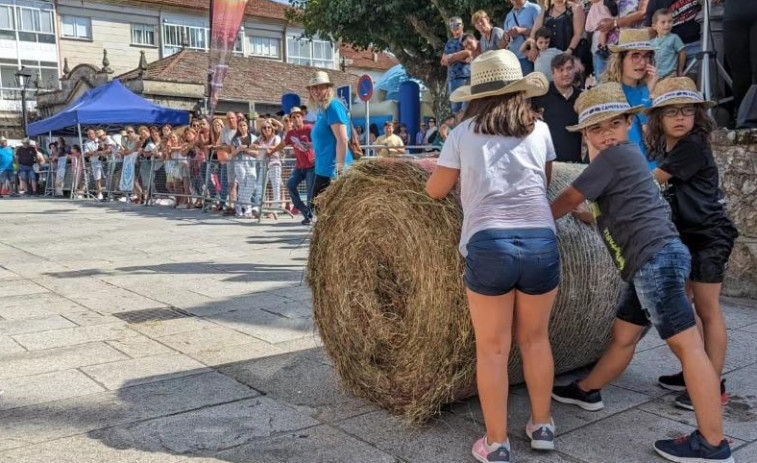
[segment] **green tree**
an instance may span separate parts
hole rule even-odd
[[[468,31],[476,31],[470,23],[473,12],[482,9],[488,12],[495,26],[501,27],[510,5],[502,0],[290,0],[289,19],[303,26],[307,37],[325,37],[338,42],[347,43],[362,49],[388,50],[393,53],[411,76],[424,82],[428,88],[434,101],[434,111],[438,118],[449,113],[446,84],[446,68],[439,64],[445,45],[451,34],[446,24],[453,15],[462,17]]]

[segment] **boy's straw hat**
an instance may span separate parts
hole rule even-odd
[[[96,132],[96,137],[100,137],[106,135],[106,132],[102,129],[98,129]]]
[[[610,51],[615,53],[627,51],[654,51],[657,49],[652,45],[649,32],[647,28],[637,29],[629,29],[622,29],[621,28],[617,45],[609,45]]]
[[[642,105],[631,107],[627,100],[620,83],[612,82],[602,84],[581,94],[577,99],[574,107],[579,117],[579,121],[577,125],[569,126],[565,128],[569,131],[576,132],[603,121],[611,119],[621,115],[630,115],[639,113],[643,109]]]
[[[471,63],[471,85],[462,86],[454,91],[450,96],[451,102],[464,102],[487,97],[519,92],[525,92],[529,98],[546,94],[549,88],[549,83],[544,74],[537,72],[530,73],[524,79],[520,63],[515,54],[508,50],[502,49],[483,53]]]
[[[308,83],[307,88],[319,85],[323,85],[334,86],[334,85],[330,80],[329,74],[324,71],[316,71],[315,73]]]
[[[651,109],[674,105],[698,104],[710,108],[716,106],[715,102],[705,100],[702,94],[698,90],[694,81],[688,77],[671,77],[662,80],[657,83],[653,95],[653,105]],[[647,113],[651,110],[647,108]]]

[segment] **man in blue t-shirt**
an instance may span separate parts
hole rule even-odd
[[[534,71],[534,64],[520,51],[523,44],[531,35],[531,31],[537,18],[541,12],[541,8],[538,4],[530,2],[526,0],[512,0],[513,8],[506,16],[504,23],[504,28],[506,35],[506,40],[509,40],[508,49],[514,53],[518,58],[521,64],[523,76]]]
[[[450,94],[458,88],[470,84],[470,61],[471,55],[465,48],[463,43],[464,29],[462,20],[458,15],[450,19],[449,25],[452,37],[445,46],[444,53],[441,60],[441,65],[447,67],[448,77],[448,89]],[[452,112],[456,115],[466,107],[463,103],[453,103],[451,105]]]
[[[14,150],[8,146],[6,137],[0,137],[0,193],[7,189],[13,196],[12,188],[12,184],[14,172]]]

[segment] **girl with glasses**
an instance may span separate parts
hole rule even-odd
[[[689,287],[695,301],[695,309],[701,321],[705,349],[718,377],[722,375],[726,355],[728,334],[719,301],[725,269],[738,233],[725,211],[722,192],[719,186],[719,172],[713,156],[709,138],[716,125],[706,111],[715,104],[704,100],[690,77],[664,79],[658,84],[654,97],[653,107],[648,113],[649,122],[646,138],[650,150],[658,155],[659,165],[653,174],[664,189],[664,195],[670,204],[673,220],[684,244],[688,247],[692,259]],[[660,376],[658,382],[663,388],[682,392],[674,401],[676,407],[694,410],[682,373]],[[730,401],[725,389],[725,379],[720,382],[721,402],[725,405]]]

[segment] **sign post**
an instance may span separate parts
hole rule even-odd
[[[364,74],[360,78],[358,82],[358,89],[357,93],[360,100],[366,103],[365,121],[365,143],[370,145],[370,100],[373,96],[374,88],[373,81],[370,75]]]

